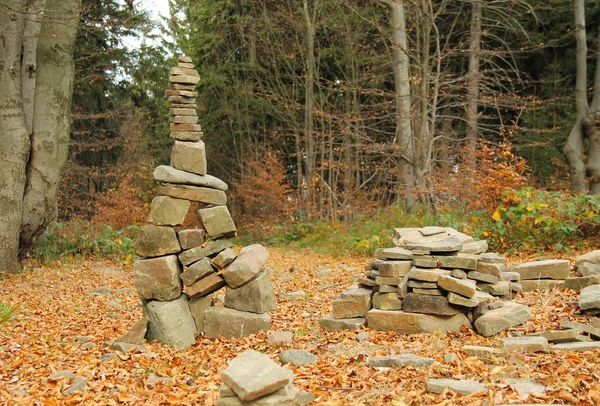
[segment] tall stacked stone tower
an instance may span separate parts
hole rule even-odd
[[[154,172],[154,179],[160,183],[157,195],[153,198],[147,226],[142,227],[136,246],[136,253],[139,258],[134,264],[135,287],[143,303],[147,339],[160,341],[177,349],[189,347],[195,342],[195,333],[210,336],[239,337],[270,329],[271,320],[267,312],[276,309],[276,299],[267,271],[262,269],[269,255],[265,248],[256,244],[243,248],[238,256],[231,248],[233,244],[228,238],[236,236],[237,230],[227,207],[227,183],[208,174],[205,146],[197,114],[195,85],[201,80],[190,58],[179,56],[177,66],[170,69],[170,87],[166,94],[171,105],[170,112],[171,119],[170,128],[174,144],[169,165],[158,166]],[[192,206],[199,206],[196,212],[201,227],[191,229],[181,229]],[[210,295],[223,287],[227,289],[224,306],[214,306]]]

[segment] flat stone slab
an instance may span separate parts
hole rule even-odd
[[[509,378],[505,380],[510,386],[514,390],[520,395],[532,394],[536,394],[543,395],[546,391],[546,387],[542,384],[534,379],[528,378]]]
[[[551,343],[579,342],[586,341],[592,341],[586,336],[582,336],[577,329],[569,329],[567,330],[556,330],[548,331],[537,333],[529,334],[529,336],[540,336],[545,338]]]
[[[393,242],[398,246],[407,242],[428,241],[437,241],[445,239],[452,236],[457,238],[462,243],[474,241],[472,237],[458,231],[449,227],[435,227],[435,233],[432,233],[425,231],[431,227],[425,227],[423,228],[398,228],[394,229],[394,233]]]
[[[488,357],[493,356],[498,357],[502,357],[506,355],[506,352],[503,350],[498,348],[481,346],[471,346],[467,345],[462,347],[463,351],[468,354],[480,357]]]
[[[583,276],[589,276],[600,275],[600,264],[595,264],[589,263],[585,262],[587,263],[583,263],[577,267],[577,271]]]
[[[378,266],[379,275],[383,277],[396,277],[405,276],[410,270],[412,266],[412,261],[401,261],[397,260],[395,261],[389,260],[387,261],[381,261]]]
[[[195,299],[201,297],[206,296],[217,291],[225,286],[225,282],[221,276],[216,273],[212,273],[204,277],[193,284],[189,286],[184,286],[184,291],[191,299]]]
[[[467,380],[443,379],[429,379],[427,382],[427,391],[437,394],[442,394],[447,387],[454,392],[463,395],[463,396],[476,393],[487,393],[488,391],[487,387],[479,382]]]
[[[564,286],[564,280],[541,279],[539,280],[523,280],[519,281],[522,287],[524,292],[531,292],[537,290],[541,290],[562,289]]]
[[[449,236],[442,239],[435,240],[424,238],[422,240],[413,242],[405,240],[405,241],[401,243],[401,247],[412,250],[419,250],[423,251],[440,253],[453,252],[457,252],[461,250],[463,246],[461,240],[453,236]]]
[[[198,247],[192,248],[181,253],[178,257],[181,263],[186,266],[191,264],[201,259],[211,255],[216,254],[225,249],[233,246],[232,242],[226,239],[221,239],[217,240],[212,240],[208,241],[205,245]]]
[[[413,267],[406,276],[407,276],[409,280],[415,280],[425,282],[437,282],[441,274],[442,275],[450,275],[450,271],[438,269],[422,269]]]
[[[502,338],[501,341],[503,344],[504,350],[510,353],[534,353],[538,352],[549,353],[550,351],[548,341],[546,338],[539,336],[523,336],[519,337],[512,337]]]
[[[570,277],[565,280],[563,287],[577,291],[580,291],[585,288],[589,286],[596,285],[600,285],[600,274],[594,275],[579,277]]]
[[[160,182],[169,183],[190,185],[207,187],[223,191],[228,190],[228,185],[223,181],[210,175],[200,175],[176,169],[171,166],[161,165],[156,167],[153,175],[156,180]]]
[[[464,243],[462,249],[459,251],[462,253],[475,254],[479,254],[484,253],[486,252],[488,248],[488,244],[487,240],[477,240],[479,241],[475,241]]]
[[[521,276],[521,280],[532,280],[545,279],[564,280],[570,276],[570,260],[545,260],[543,261],[535,261],[519,264],[509,269],[509,271],[518,272]]]
[[[212,265],[211,261],[207,258],[203,258],[187,267],[185,269],[181,274],[181,280],[185,286],[190,286],[199,280],[207,276],[212,273],[216,272]]]
[[[319,320],[320,327],[325,329],[329,331],[348,330],[359,330],[366,324],[366,320],[364,317],[356,318],[341,319],[337,319],[332,316],[326,316]]]
[[[220,394],[221,397],[216,401],[216,406],[287,406],[306,405],[311,404],[315,397],[312,393],[305,391],[301,391],[292,384],[288,384],[282,388],[270,394],[251,401],[243,401],[236,396],[235,395],[227,397]]]
[[[473,308],[477,306],[479,303],[479,301],[475,299],[471,298],[467,298],[465,297],[452,292],[449,292],[447,296],[449,303],[454,305],[461,306],[469,308]]]
[[[486,337],[492,336],[500,332],[524,323],[532,317],[532,313],[528,306],[519,304],[512,302],[507,302],[500,308],[489,311],[475,320],[474,326],[478,333]]]
[[[376,309],[372,309],[367,313],[366,318],[367,326],[375,330],[384,331],[397,331],[404,334],[412,334],[455,331],[461,331],[463,326],[471,328],[471,325],[464,314],[460,313],[453,316],[440,316],[416,313],[410,313],[403,311],[389,311]]]
[[[570,329],[574,329],[590,335],[594,340],[600,340],[600,327],[596,327],[582,323],[565,320],[560,323],[560,328]]]
[[[239,399],[243,401],[250,401],[272,393],[284,387],[293,381],[293,372],[285,369],[281,367],[274,362],[266,355],[253,350],[250,350],[239,355],[228,363],[228,367],[222,371],[221,376],[224,383],[233,390]]]
[[[224,191],[211,188],[188,185],[165,183],[163,183],[158,186],[157,193],[159,195],[163,195],[181,199],[216,205],[225,205],[227,202],[227,197]]]
[[[378,292],[373,295],[372,302],[373,308],[385,310],[402,310],[402,302],[397,293],[384,293]]]
[[[307,365],[316,363],[318,360],[318,358],[308,351],[294,349],[296,350],[286,350],[280,353],[280,360],[283,365],[290,363],[294,365]]]
[[[474,284],[468,282],[468,281],[451,277],[452,276],[440,275],[437,282],[438,286],[443,289],[449,292],[453,292],[460,295],[465,297],[470,298],[474,296],[476,290]]]
[[[552,348],[553,351],[589,351],[593,350],[600,349],[600,342],[594,341],[596,342],[583,342],[567,343],[555,344]]]
[[[466,270],[470,271],[477,270],[478,266],[478,261],[479,257],[475,255],[459,253],[457,256],[450,256],[438,257],[439,262],[441,268],[452,269],[459,269]]]
[[[379,356],[369,358],[368,363],[369,366],[375,368],[401,368],[406,366],[410,366],[414,368],[425,368],[432,364],[434,360],[430,358],[422,357],[412,354],[401,354],[397,355]]]
[[[220,336],[227,338],[234,338],[238,339],[244,337],[263,331],[270,331],[271,323],[271,318],[268,313],[260,314],[239,311],[220,306],[216,306],[208,309],[204,312],[204,330],[205,336],[216,338]]]
[[[581,291],[579,301],[579,307],[583,310],[600,309],[600,284],[598,285],[594,285],[586,287]]]

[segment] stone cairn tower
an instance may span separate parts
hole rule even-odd
[[[136,253],[139,258],[134,262],[134,278],[136,290],[143,303],[144,318],[133,330],[142,331],[147,340],[158,340],[176,349],[188,348],[195,343],[195,333],[215,338],[219,336],[238,338],[271,328],[271,319],[267,312],[276,309],[276,299],[267,270],[262,269],[270,253],[262,246],[257,244],[243,248],[238,256],[231,248],[233,244],[228,238],[236,236],[237,230],[226,205],[227,199],[225,192],[228,187],[222,180],[207,174],[207,162],[201,127],[198,122],[195,87],[200,78],[190,58],[179,56],[177,66],[170,69],[170,89],[165,92],[171,105],[170,129],[174,144],[169,165],[158,166],[154,172],[154,179],[160,183],[157,194],[153,199],[147,225],[141,228],[141,233],[136,243]],[[196,212],[201,228],[181,229],[191,206],[199,206]],[[215,306],[210,295],[226,286],[224,306]]]

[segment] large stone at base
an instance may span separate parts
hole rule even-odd
[[[255,278],[243,285],[237,288],[233,288],[227,287],[224,304],[226,307],[242,311],[261,314],[266,312],[275,310],[278,306],[272,284],[267,271],[262,270]]]
[[[519,304],[512,302],[507,302],[500,308],[489,311],[477,319],[474,324],[476,331],[487,338],[509,328],[522,324],[532,317],[532,313],[528,306]]]
[[[266,248],[259,244],[253,244],[242,249],[236,259],[224,269],[222,275],[229,287],[236,288],[251,280],[258,273],[269,257],[269,253]]]
[[[211,296],[205,296],[196,299],[190,300],[188,302],[191,313],[196,325],[197,332],[202,332],[204,328],[204,312],[209,308],[213,306],[214,302]]]
[[[177,253],[181,250],[180,244],[173,228],[170,227],[147,225],[140,228],[140,234],[136,240],[135,249],[136,254],[141,257],[157,257]]]
[[[292,382],[293,376],[293,372],[285,369],[278,365],[266,355],[253,350],[249,350],[239,355],[228,363],[228,367],[222,371],[221,377],[224,383],[233,390],[239,399],[247,402],[272,393],[284,387]]]
[[[312,400],[307,403],[302,403],[301,396],[305,396],[301,391],[292,384],[289,384],[271,394],[263,396],[252,401],[242,401],[237,396],[229,397],[222,397],[217,400],[216,406],[288,406],[303,405],[312,403]],[[303,392],[307,394],[311,392]]]
[[[545,260],[543,261],[534,261],[517,265],[509,269],[509,271],[518,272],[521,276],[521,281],[526,280],[548,279],[563,280],[570,276],[570,260]]]
[[[180,265],[176,255],[170,255],[168,256],[134,261],[134,284],[141,299],[148,300],[154,299],[162,301],[168,301],[176,298],[181,294],[182,286],[180,278]]]
[[[147,303],[144,307],[144,313],[148,320],[148,341],[158,340],[171,347],[178,350],[191,347],[196,341],[194,334],[197,334],[196,325],[189,308],[187,295],[182,295],[174,300],[166,302],[152,301]]]
[[[261,314],[249,313],[223,307],[211,307],[204,312],[204,332],[205,336],[210,337],[240,338],[258,333],[260,331],[266,331],[270,330],[271,324],[271,318],[267,313]]]
[[[320,327],[325,329],[329,331],[348,330],[360,330],[362,326],[364,326],[366,322],[366,318],[355,318],[341,319],[337,319],[332,316],[326,316],[319,320]]]
[[[386,331],[397,331],[404,334],[412,334],[455,331],[460,331],[463,326],[471,328],[471,325],[464,314],[460,313],[453,316],[439,316],[415,313],[408,313],[404,311],[389,311],[373,309],[366,314],[367,326],[375,330]]]

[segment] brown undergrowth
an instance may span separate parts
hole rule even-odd
[[[109,361],[102,361],[100,356],[114,351],[102,346],[105,341],[121,337],[141,316],[141,307],[133,286],[132,269],[111,263],[85,262],[32,269],[0,280],[0,300],[16,308],[16,319],[0,324],[0,403],[9,405],[110,404],[167,404],[212,405],[217,399],[221,370],[238,354],[249,349],[261,351],[278,361],[278,354],[285,349],[307,349],[319,358],[316,364],[298,367],[286,366],[294,371],[296,385],[315,394],[318,405],[473,405],[511,403],[565,403],[584,406],[600,404],[600,350],[562,355],[555,354],[515,355],[505,358],[484,359],[468,355],[461,351],[463,345],[500,346],[499,338],[507,335],[557,329],[561,320],[567,318],[586,322],[587,318],[577,315],[577,292],[559,291],[520,294],[517,300],[532,306],[533,318],[522,326],[493,338],[485,338],[466,330],[459,333],[406,335],[368,330],[369,336],[364,342],[357,339],[357,331],[326,332],[318,327],[318,320],[331,312],[333,299],[361,273],[367,258],[345,258],[341,260],[307,251],[295,251],[273,248],[267,265],[273,270],[273,283],[278,294],[279,308],[272,313],[273,330],[294,331],[294,344],[268,345],[266,332],[239,340],[198,338],[197,345],[183,351],[175,351],[155,343],[148,344],[145,354],[121,354]],[[451,378],[476,380],[488,385],[488,394],[463,396],[449,392],[437,396],[425,391],[427,378]],[[407,352],[432,358],[436,361],[429,368],[373,369],[368,367],[367,357]],[[55,372],[66,369],[87,378],[88,388],[69,396],[62,396],[60,391],[70,384],[65,379],[50,383],[47,378]],[[547,386],[546,395],[520,395],[506,384],[506,378],[534,378]],[[86,294],[99,286],[110,286],[113,295],[91,296]],[[83,349],[77,335],[89,336],[95,348]],[[153,375],[173,378],[169,383],[150,383],[149,378]],[[306,292],[305,298],[286,298],[281,292]],[[444,362],[444,354],[455,352],[459,359],[450,363]],[[16,395],[16,389],[26,390],[28,395]]]

